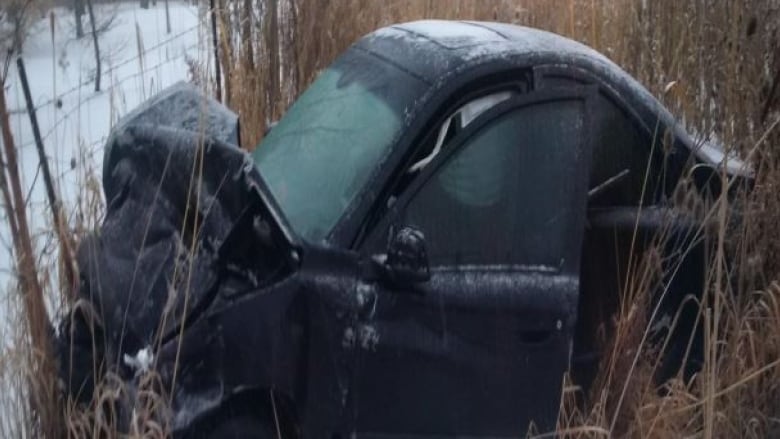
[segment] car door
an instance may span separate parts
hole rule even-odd
[[[591,149],[588,133],[589,89],[551,90],[517,96],[500,103],[461,129],[398,195],[397,199],[360,248],[366,256],[383,252],[389,236],[404,227],[414,227],[424,234],[431,280],[412,284],[364,279],[357,292],[365,306],[347,343],[354,343],[359,351],[350,398],[356,437],[465,435],[470,436],[523,436],[531,420],[542,430],[554,429],[560,400],[562,377],[568,366],[579,288],[579,267]]]

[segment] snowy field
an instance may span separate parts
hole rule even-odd
[[[101,91],[95,92],[95,58],[88,17],[82,17],[86,36],[79,40],[75,38],[74,13],[65,9],[55,9],[53,32],[50,17],[46,16],[35,24],[24,46],[23,54],[39,124],[51,170],[57,181],[57,189],[64,201],[71,225],[79,223],[77,205],[84,204],[85,176],[92,173],[99,182],[103,148],[111,127],[121,116],[164,87],[190,77],[189,63],[195,62],[208,69],[211,64],[206,30],[195,6],[170,0],[171,33],[167,32],[164,2],[160,0],[149,9],[140,9],[138,1],[95,6],[97,26],[108,23],[107,29],[100,34],[99,41],[102,62]],[[15,63],[11,63],[5,84],[14,138],[19,154],[20,166],[29,204],[28,216],[40,261],[48,270],[55,270],[56,244],[50,241],[51,216],[46,203],[46,193],[39,170],[39,161]],[[0,340],[7,329],[8,301],[12,292],[12,246],[5,216],[0,221]]]

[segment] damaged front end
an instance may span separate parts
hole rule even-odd
[[[254,394],[267,401],[270,393],[278,400],[296,400],[316,390],[316,385],[304,386],[315,381],[339,385],[336,361],[343,350],[327,339],[341,335],[336,319],[347,320],[352,304],[344,292],[354,288],[354,274],[338,276],[339,270],[357,270],[353,257],[345,254],[318,258],[313,248],[309,260],[333,260],[341,269],[301,270],[303,246],[291,231],[270,196],[250,157],[237,147],[237,118],[217,103],[201,96],[194,87],[178,85],[120,122],[108,142],[104,163],[103,184],[108,207],[101,228],[84,239],[79,249],[80,285],[76,301],[61,324],[59,343],[61,374],[68,397],[82,404],[105,400],[106,377],[118,377],[122,385],[113,421],[119,431],[129,431],[138,420],[146,383],[153,374],[153,390],[169,404],[152,412],[153,421],[168,426],[173,433],[186,433],[191,426],[217,412],[236,396]],[[304,356],[322,355],[322,366],[310,371]],[[312,381],[311,376],[326,373],[330,379]]]

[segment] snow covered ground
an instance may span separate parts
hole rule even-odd
[[[112,125],[124,114],[161,89],[190,76],[188,61],[200,63],[203,68],[210,69],[207,30],[198,16],[198,8],[187,3],[170,0],[171,32],[167,34],[164,3],[160,1],[149,9],[140,9],[138,1],[95,6],[98,25],[111,22],[99,39],[102,62],[101,91],[95,92],[95,60],[91,34],[76,40],[73,13],[66,9],[54,9],[54,33],[48,15],[35,24],[25,45],[23,54],[39,123],[50,165],[72,224],[78,221],[75,206],[84,202],[85,177],[91,170],[99,182],[103,147]],[[53,267],[56,246],[47,240],[50,236],[51,215],[47,208],[45,191],[39,171],[39,162],[16,66],[12,62],[5,85],[11,114],[11,122],[29,205],[28,216],[41,260]],[[9,295],[13,292],[10,273],[13,267],[10,236],[3,211],[0,220],[0,340],[6,328]],[[83,19],[85,33],[90,30],[86,14]]]

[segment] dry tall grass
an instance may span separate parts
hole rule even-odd
[[[774,231],[780,219],[780,125],[780,90],[772,91],[780,71],[780,0],[650,0],[215,0],[219,6],[220,49],[227,103],[241,114],[243,146],[251,148],[260,140],[267,122],[277,119],[324,66],[356,39],[381,25],[422,18],[496,20],[543,28],[580,40],[603,52],[636,77],[683,119],[689,129],[703,138],[713,138],[750,156],[756,165],[756,187],[750,195],[739,199],[742,221],[734,226],[727,215],[726,200],[696,200],[682,187],[680,204],[697,203],[718,225],[710,232],[708,290],[701,301],[707,349],[702,372],[690,382],[674,379],[660,392],[651,379],[656,367],[657,349],[645,343],[647,315],[639,312],[652,286],[662,284],[663,270],[674,270],[652,246],[635,260],[614,321],[614,337],[606,342],[607,353],[586,405],[578,404],[578,383],[569,383],[564,392],[559,427],[562,437],[628,436],[633,437],[770,437],[780,435],[780,240]],[[20,392],[0,397],[0,404],[26,406],[29,378],[22,375],[25,353],[0,357],[0,388],[17,388]],[[111,433],[110,415],[98,399],[89,412],[70,416],[66,425],[70,436],[85,437]],[[21,409],[17,420],[0,420],[0,437],[35,432],[35,415]],[[133,435],[165,435],[164,428],[140,421]],[[108,378],[104,397],[121,392]],[[149,411],[154,411],[158,400],[149,396]],[[91,206],[81,214],[97,216]]]
[[[651,247],[635,261],[614,320],[614,338],[607,342],[607,351],[587,405],[576,404],[577,383],[565,387],[559,428],[565,437],[627,436],[632,437],[771,437],[780,434],[780,264],[780,242],[773,230],[780,219],[780,161],[780,92],[776,85],[780,72],[780,2],[776,0],[651,0],[450,0],[329,0],[222,0],[220,11],[221,62],[226,79],[227,103],[241,114],[243,147],[251,149],[258,143],[267,123],[276,119],[324,66],[360,36],[386,24],[424,18],[490,20],[527,25],[563,34],[598,49],[627,70],[668,106],[700,140],[714,140],[751,158],[756,168],[755,188],[749,196],[737,198],[739,206],[728,206],[726,199],[694,202],[718,226],[707,232],[709,245],[707,291],[700,303],[706,342],[704,367],[694,379],[685,383],[680,375],[659,391],[651,378],[657,367],[658,351],[646,342],[648,316],[639,312],[653,286],[662,285],[663,270],[676,270]],[[693,194],[681,187],[682,203],[689,205]],[[737,210],[743,220],[735,225],[727,212]]]

